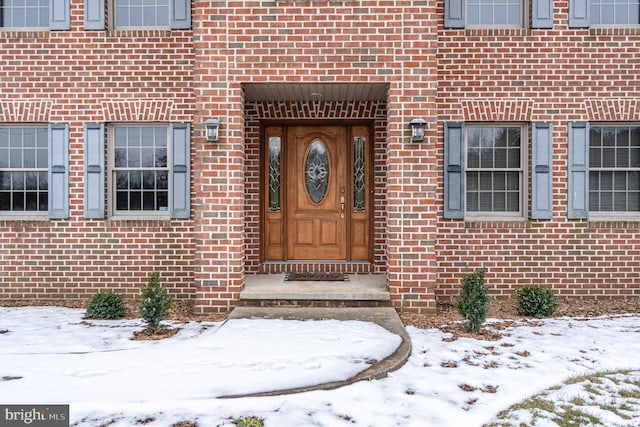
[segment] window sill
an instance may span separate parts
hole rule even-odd
[[[472,28],[467,27],[465,30],[465,36],[478,37],[522,37],[529,36],[531,33],[530,29],[518,27],[470,27]]]
[[[635,25],[631,26],[595,26],[589,28],[589,34],[596,36],[608,36],[606,35],[616,36],[640,35],[640,25]]]

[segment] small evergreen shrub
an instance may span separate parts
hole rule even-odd
[[[235,426],[240,427],[263,427],[264,425],[264,419],[253,416],[244,416],[234,421]]]
[[[465,331],[470,332],[477,333],[486,319],[489,309],[489,298],[488,289],[484,287],[484,277],[486,273],[486,269],[478,269],[471,273],[466,273],[462,279],[462,287],[459,299],[456,302],[456,307],[458,311],[465,319]]]
[[[533,286],[524,286],[516,291],[516,298],[519,313],[526,316],[531,316],[539,318],[551,316],[555,312],[559,305],[557,298],[553,291],[549,288],[545,288],[539,285]]]
[[[159,273],[154,272],[151,277],[148,283],[142,291],[142,301],[139,307],[140,314],[147,324],[146,330],[151,333],[155,332],[158,328],[160,323],[167,315],[173,303],[172,299],[165,288],[160,283]]]
[[[116,319],[124,317],[126,313],[126,308],[122,295],[109,292],[104,293],[98,293],[93,295],[88,302],[86,310],[86,318],[105,319]]]

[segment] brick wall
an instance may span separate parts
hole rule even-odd
[[[83,215],[83,124],[87,122],[191,122],[194,109],[192,74],[194,63],[191,31],[86,31],[82,28],[83,0],[71,0],[71,31],[3,31],[0,40],[0,118],[1,124],[48,123],[68,123],[70,130],[70,218],[66,220],[22,220],[0,219],[0,302],[12,299],[83,301],[97,291],[113,290],[135,298],[153,271],[158,271],[163,282],[177,298],[193,299],[193,264],[195,244],[192,221],[144,220],[138,221],[108,220],[84,220]]]
[[[195,312],[225,311],[236,304],[247,272],[259,271],[258,213],[259,119],[268,117],[255,104],[245,103],[243,86],[255,83],[369,83],[389,86],[383,116],[375,114],[375,271],[386,271],[394,305],[405,310],[428,311],[434,308],[436,296],[446,298],[456,295],[462,273],[477,267],[488,267],[487,281],[496,295],[510,295],[517,286],[534,283],[549,284],[566,296],[638,296],[640,284],[635,270],[640,261],[638,222],[600,222],[566,219],[567,124],[572,121],[640,121],[640,83],[637,76],[637,53],[640,47],[640,29],[567,29],[568,1],[555,1],[553,29],[443,29],[443,0],[428,3],[405,0],[346,2],[321,1],[192,1],[192,31],[84,31],[82,0],[71,0],[71,31],[3,32],[0,42],[0,119],[2,123],[70,123],[70,218],[66,220],[0,220],[0,300],[23,298],[56,299],[85,298],[98,289],[116,288],[132,296],[152,271],[158,271],[175,294],[195,301]],[[553,220],[479,221],[449,220],[443,218],[443,166],[444,122],[547,122],[553,123]],[[192,220],[140,221],[83,219],[83,124],[89,122],[191,122]],[[223,123],[220,143],[204,142],[201,122],[217,116]],[[410,144],[407,125],[414,116],[428,121],[426,142]]]
[[[636,28],[568,29],[568,1],[555,1],[554,29],[502,30],[446,29],[439,25],[438,73],[438,136],[440,171],[442,170],[443,123],[449,121],[482,122],[550,122],[553,126],[553,219],[520,222],[444,220],[442,209],[443,172],[439,177],[438,266],[438,297],[457,296],[462,273],[484,266],[488,271],[486,279],[494,295],[512,296],[515,289],[523,285],[541,284],[553,287],[561,295],[575,297],[627,297],[640,295],[640,278],[636,269],[640,262],[640,230],[637,222],[599,222],[567,219],[567,124],[573,121],[640,122],[640,112],[636,108],[640,95],[636,53],[640,47],[640,31]],[[438,12],[443,12],[443,1],[438,3]],[[529,176],[528,193],[530,199],[531,185]]]

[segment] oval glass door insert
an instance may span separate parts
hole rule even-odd
[[[329,160],[326,147],[321,141],[317,140],[312,142],[307,153],[305,164],[305,179],[307,192],[312,202],[317,204],[323,201],[327,193],[330,170]]]

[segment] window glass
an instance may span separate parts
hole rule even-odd
[[[0,22],[2,27],[21,28],[49,28],[49,0],[0,0]]]
[[[467,0],[467,24],[473,26],[523,26],[522,14],[522,7],[521,0]]]
[[[168,129],[163,126],[145,126],[141,127],[129,126],[123,126],[114,128],[113,159],[113,190],[115,197],[115,212],[153,211],[168,211],[168,189],[169,172],[167,155],[168,151]]]
[[[591,126],[589,142],[589,210],[599,212],[640,212],[640,127],[624,126]]]
[[[48,133],[46,127],[0,127],[0,212],[46,212],[48,208]]]
[[[591,24],[598,25],[636,25],[640,24],[640,0],[590,0]]]
[[[468,126],[466,137],[466,212],[517,213],[521,212],[523,166],[522,157],[522,129],[518,126]]]
[[[115,23],[116,27],[168,27],[170,24],[169,11],[169,0],[115,0]]]

